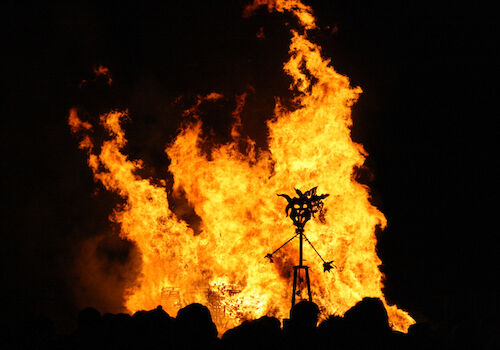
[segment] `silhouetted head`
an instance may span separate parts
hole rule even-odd
[[[336,315],[330,315],[328,318],[321,322],[321,323],[318,328],[323,328],[334,329],[336,330],[345,328],[345,322],[344,318]]]
[[[432,332],[429,324],[427,323],[416,323],[412,325],[411,325],[408,330],[408,336],[417,337],[421,338],[424,337],[429,337],[429,335],[433,333]]]
[[[317,324],[319,315],[319,307],[314,303],[310,301],[304,300],[298,303],[292,307],[291,312],[291,321],[297,326],[307,328],[315,328]]]
[[[178,329],[185,334],[189,334],[195,337],[200,337],[199,341],[204,341],[217,338],[217,329],[212,320],[210,312],[207,307],[197,303],[193,303],[179,310],[176,319]]]
[[[221,340],[221,349],[271,349],[275,350],[284,348],[284,340],[280,325],[280,321],[276,318],[272,317],[264,316],[256,320],[245,321],[240,325],[225,332]]]
[[[164,311],[161,305],[158,305],[156,308],[150,311],[149,310],[150,317],[158,319],[166,320],[164,319],[170,319],[170,317],[167,312]]]
[[[381,300],[377,298],[369,298],[367,297],[360,301],[352,308],[345,313],[344,318],[353,327],[359,330],[376,331],[390,331],[387,312]]]
[[[121,313],[115,314],[107,313],[102,316],[102,321],[105,328],[110,331],[113,330],[119,330],[129,326],[132,320],[132,316],[128,315],[130,314]]]
[[[79,312],[78,315],[78,328],[83,329],[90,328],[94,327],[100,323],[101,319],[101,315],[99,311],[93,308],[89,307],[87,307]]]
[[[349,329],[346,324],[345,318],[335,315],[330,315],[326,320],[322,321],[318,328],[318,338],[325,348],[332,348],[338,350],[348,349],[352,349],[352,342],[349,338]]]
[[[263,329],[269,329],[273,331],[279,331],[281,328],[281,324],[278,318],[266,316],[263,316],[253,322],[260,328]]]
[[[157,308],[147,311],[142,310],[137,312],[133,315],[132,319],[136,327],[148,328],[150,332],[153,328],[160,329],[169,325],[173,320],[162,308],[161,306],[157,306]]]

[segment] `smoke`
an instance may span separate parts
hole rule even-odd
[[[141,258],[140,253],[132,242],[122,239],[113,233],[107,233],[88,239],[81,244],[76,260],[75,273],[78,277],[73,286],[78,307],[83,308],[89,306],[95,307],[102,312],[118,313],[127,311],[124,307],[127,291],[136,286],[136,282],[141,270]]]

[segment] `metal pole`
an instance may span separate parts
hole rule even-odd
[[[303,229],[301,228],[299,228],[300,239],[299,256],[299,266],[303,267]]]
[[[292,309],[295,304],[295,298],[297,287],[297,278],[298,270],[296,266],[295,265],[294,269],[293,290],[292,295]]]
[[[308,291],[309,302],[310,300],[312,303],[312,296],[310,284],[309,274],[308,267],[305,268],[306,275],[306,279]]]

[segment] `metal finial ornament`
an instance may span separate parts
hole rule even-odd
[[[295,227],[295,235],[271,253],[268,253],[265,257],[273,264],[273,255],[296,237],[299,236],[299,265],[294,266],[294,275],[292,299],[292,308],[295,304],[295,294],[300,296],[301,290],[297,288],[297,282],[301,283],[300,271],[304,271],[308,291],[309,301],[312,301],[309,276],[308,266],[303,265],[303,239],[306,240],[323,262],[323,266],[324,272],[328,272],[336,267],[332,261],[325,261],[309,240],[304,233],[304,225],[312,218],[314,218],[316,213],[320,212],[320,220],[323,215],[323,200],[330,195],[328,194],[317,195],[317,186],[304,193],[297,189],[294,189],[299,196],[292,198],[285,194],[278,194],[278,196],[284,197],[288,203],[285,209],[286,215],[290,217]]]
[[[278,194],[278,196],[284,197],[289,202],[285,210],[286,215],[291,218],[295,226],[303,228],[306,223],[319,211],[321,212],[323,208],[323,199],[329,196],[329,194],[317,195],[317,186],[304,193],[297,189],[295,190],[299,197],[290,198],[287,194]]]

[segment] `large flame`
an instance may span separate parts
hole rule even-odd
[[[215,146],[208,154],[200,148],[202,121],[197,108],[203,103],[215,103],[223,96],[213,93],[199,98],[198,103],[184,113],[194,116],[194,121],[184,126],[175,139],[166,149],[174,181],[173,194],[183,193],[201,220],[201,233],[197,234],[169,208],[165,183],[142,178],[136,174],[143,165],[142,161],[130,159],[121,151],[127,141],[120,123],[127,111],[112,111],[101,116],[101,123],[110,136],[97,153],[90,136],[94,126],[80,120],[76,108],[70,111],[69,121],[72,131],[82,135],[81,148],[88,151],[88,163],[98,181],[124,198],[125,204],[117,207],[110,219],[120,225],[122,237],[135,242],[142,255],[142,273],[136,286],[127,291],[126,306],[130,311],[153,308],[160,304],[171,313],[189,303],[198,302],[208,305],[221,331],[233,326],[245,319],[259,317],[266,314],[282,318],[287,316],[290,308],[292,267],[298,263],[298,250],[295,244],[289,244],[277,253],[272,265],[263,257],[292,236],[294,231],[291,221],[283,214],[287,202],[276,193],[292,193],[295,188],[307,190],[317,185],[319,193],[330,193],[325,203],[324,223],[312,220],[305,227],[306,234],[322,256],[334,261],[337,268],[328,273],[322,271],[321,262],[310,248],[305,248],[306,264],[310,266],[313,300],[320,305],[324,315],[333,314],[341,315],[364,297],[378,297],[385,303],[392,328],[405,332],[414,321],[407,313],[386,303],[383,293],[383,275],[378,268],[381,262],[376,253],[376,227],[385,228],[385,216],[369,202],[369,188],[355,181],[354,170],[364,164],[366,153],[361,145],[353,142],[350,136],[351,108],[362,91],[359,87],[351,88],[347,77],[337,73],[326,59],[322,58],[320,47],[307,39],[307,30],[316,27],[311,9],[298,1],[256,1],[244,11],[249,13],[262,4],[268,5],[269,10],[288,11],[296,15],[305,33],[292,32],[289,61],[285,63],[284,70],[293,80],[297,109],[288,111],[278,103],[272,119],[267,122],[269,151],[257,151],[251,138],[242,139],[240,114],[245,102],[245,94],[238,97],[230,143]],[[239,150],[242,143],[248,146],[244,154]]]

